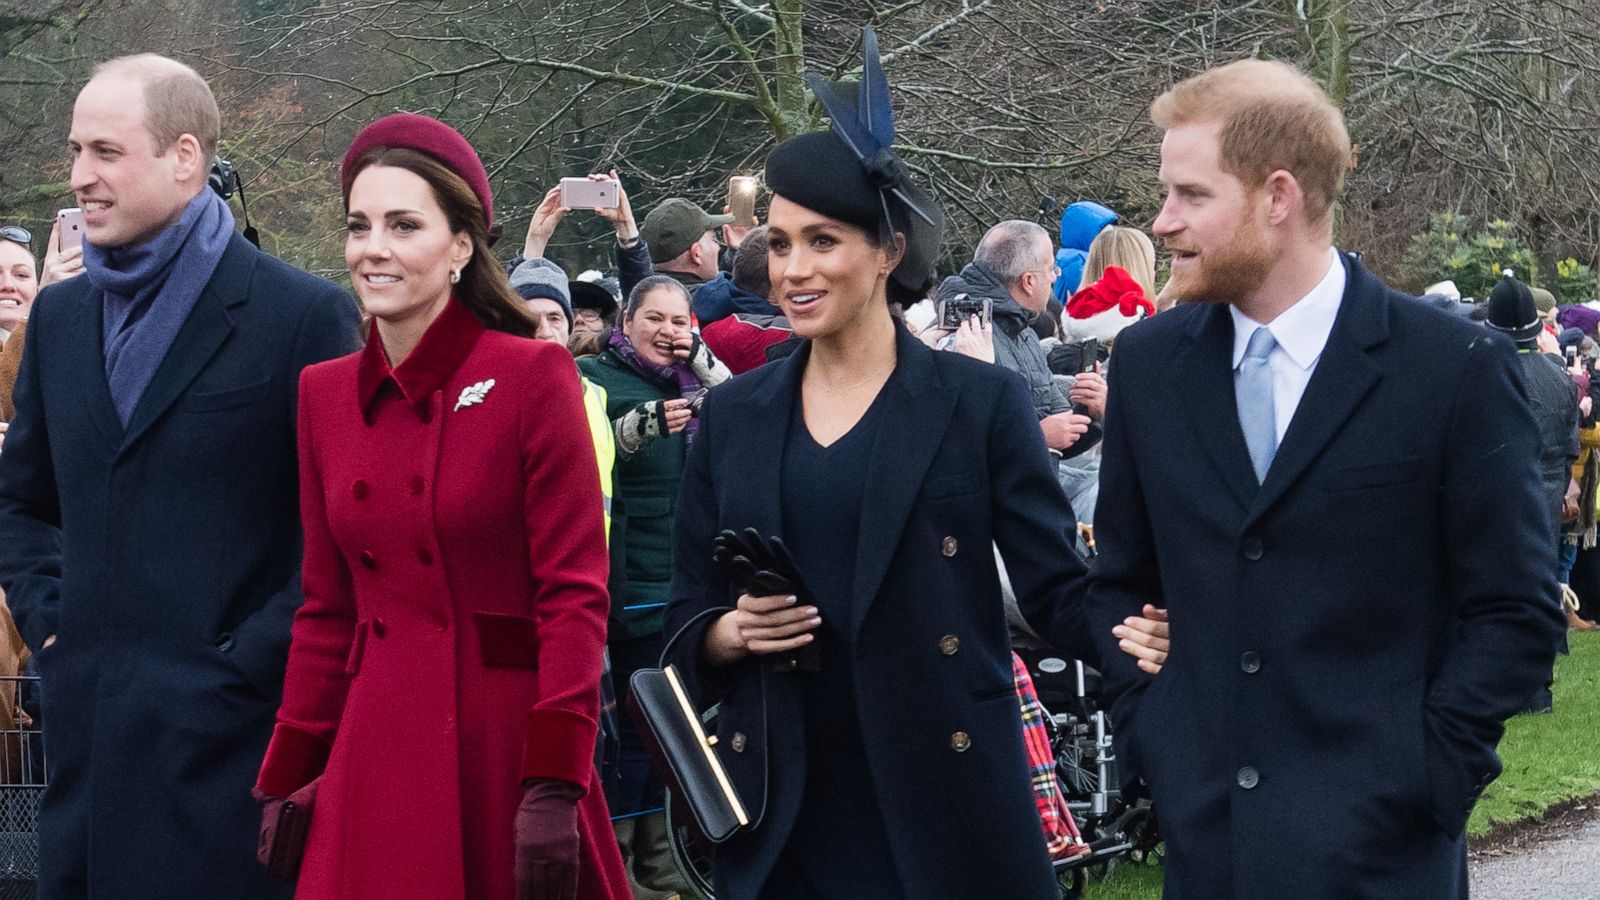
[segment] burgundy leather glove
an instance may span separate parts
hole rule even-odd
[[[585,791],[575,783],[554,779],[538,779],[526,782],[525,793],[514,817],[515,848],[515,876],[518,900],[576,900],[579,869],[580,844],[576,803]]]

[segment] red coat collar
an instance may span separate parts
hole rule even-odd
[[[435,391],[439,390],[465,360],[485,328],[475,315],[453,296],[444,309],[427,329],[418,344],[398,367],[391,367],[376,324],[371,327],[358,370],[358,397],[363,413],[368,412],[385,384],[393,383],[407,404],[421,410]]]

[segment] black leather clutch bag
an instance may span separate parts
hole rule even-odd
[[[637,670],[631,677],[630,709],[667,778],[672,795],[683,800],[702,834],[712,843],[720,843],[752,825],[750,815],[716,753],[714,736],[708,736],[675,667],[668,665],[663,668]]]

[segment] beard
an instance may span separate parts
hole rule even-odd
[[[1217,304],[1237,304],[1253,295],[1265,281],[1274,264],[1274,253],[1267,239],[1265,223],[1248,222],[1235,232],[1233,240],[1223,246],[1205,252],[1195,258],[1196,265],[1185,271],[1174,271],[1167,291],[1182,302],[1193,302]]]

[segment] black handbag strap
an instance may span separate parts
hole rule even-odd
[[[666,642],[657,666],[665,669],[672,652],[679,640],[703,620],[714,616],[719,617],[726,613],[734,611],[735,607],[713,607],[702,611],[694,616],[687,622]]]

